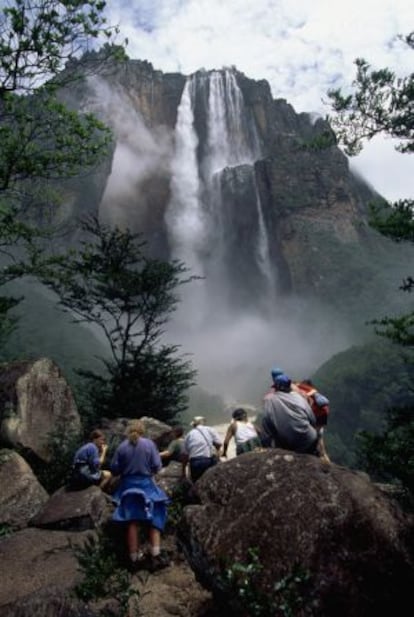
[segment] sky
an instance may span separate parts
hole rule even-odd
[[[355,75],[355,58],[364,57],[374,69],[389,67],[402,77],[414,71],[414,53],[401,43],[398,34],[407,34],[414,29],[414,0],[266,0],[141,0],[135,3],[128,0],[109,0],[107,9],[109,22],[120,27],[120,37],[128,39],[127,53],[131,59],[147,60],[162,72],[179,72],[187,75],[202,68],[209,70],[233,65],[251,79],[265,79],[269,82],[274,98],[284,98],[299,112],[315,113],[325,116],[330,113],[326,92],[332,88],[349,88]],[[388,200],[395,200],[413,195],[414,157],[396,152],[391,139],[378,138],[366,145],[361,155],[351,159],[351,166]]]

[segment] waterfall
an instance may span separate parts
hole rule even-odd
[[[247,163],[251,164],[259,157],[259,151],[257,133],[253,124],[253,130],[250,130],[246,119],[245,107],[242,94],[238,86],[234,73],[227,69],[223,71],[213,71],[209,76],[208,119],[208,135],[207,175],[211,178],[215,173],[220,172],[226,167]]]
[[[257,252],[257,256],[259,267],[268,284],[269,297],[274,300],[276,299],[276,285],[270,257],[269,242],[260,196],[256,183],[255,181],[256,194],[256,198],[258,221]]]
[[[261,157],[258,134],[250,110],[246,108],[234,71],[227,69],[221,71],[199,72],[187,78],[178,110],[175,131],[175,151],[171,167],[171,197],[165,214],[173,258],[181,259],[192,272],[205,278],[198,285],[198,292],[191,295],[192,315],[208,314],[210,308],[228,310],[232,304],[258,306],[257,294],[274,296],[273,270],[270,262],[268,237],[255,178],[254,162]],[[243,238],[239,238],[237,232],[243,224]]]
[[[166,215],[166,219],[173,256],[183,261],[192,270],[199,270],[196,274],[202,274],[202,263],[199,257],[199,251],[203,242],[205,225],[199,197],[200,185],[197,157],[196,153],[198,142],[198,138],[194,128],[194,119],[193,106],[195,83],[193,78],[189,78],[186,82],[177,114],[177,121],[175,131],[175,154],[171,166],[171,196]]]

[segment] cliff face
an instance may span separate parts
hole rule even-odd
[[[322,119],[313,121],[309,114],[297,114],[285,100],[273,100],[267,81],[255,81],[233,69],[196,73],[188,77],[178,74],[164,74],[145,62],[132,60],[93,77],[64,94],[68,101],[79,108],[93,111],[113,128],[115,141],[110,174],[92,177],[88,182],[98,187],[87,203],[77,194],[75,213],[96,212],[105,220],[144,233],[151,253],[163,258],[182,259],[193,272],[204,277],[198,306],[205,306],[205,299],[215,297],[215,308],[254,307],[266,312],[281,295],[297,294],[316,298],[343,310],[345,305],[352,311],[353,298],[365,297],[368,306],[399,272],[406,256],[403,250],[377,235],[367,224],[368,202],[380,196],[350,173],[348,160],[334,143],[329,125]]]

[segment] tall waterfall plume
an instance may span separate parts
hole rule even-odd
[[[231,306],[258,305],[257,294],[261,293],[264,305],[269,295],[274,299],[274,269],[270,262],[267,232],[256,183],[254,165],[261,155],[259,139],[252,112],[246,105],[234,71],[229,69],[209,71],[200,71],[188,77],[183,92],[178,112],[175,130],[175,153],[172,164],[171,196],[166,215],[166,220],[173,256],[183,260],[194,273],[203,276],[203,292],[198,311],[210,313],[212,304],[215,310],[228,310]],[[241,227],[243,231],[241,235],[234,232]]]

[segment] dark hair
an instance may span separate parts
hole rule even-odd
[[[184,430],[182,426],[178,426],[173,428],[172,432],[175,438],[178,438],[183,436],[184,432]]]
[[[239,408],[235,410],[234,410],[232,414],[233,419],[238,420],[242,420],[247,417],[247,413],[243,408]]]
[[[100,430],[99,429],[95,429],[90,433],[89,438],[90,441],[94,441],[96,439],[103,437],[105,437],[104,433]]]

